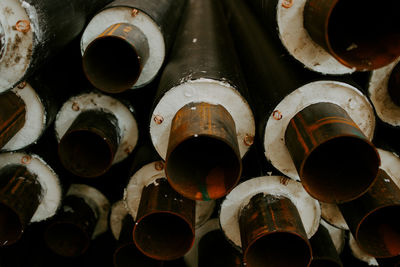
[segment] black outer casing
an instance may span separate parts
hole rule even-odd
[[[110,0],[60,0],[24,0],[35,9],[38,17],[38,25],[30,25],[41,30],[40,40],[34,31],[34,37],[32,52],[31,62],[24,76],[19,80],[21,81],[29,77],[51,57],[58,53],[64,47],[76,37],[77,37],[84,28],[90,17],[96,12],[110,2]]]
[[[247,94],[247,89],[244,82],[228,28],[223,18],[223,11],[218,1],[208,0],[196,1],[198,0],[189,0],[181,21],[181,26],[176,35],[177,37],[168,62],[162,75],[155,102],[155,106],[170,89],[187,81],[205,78],[226,82],[234,86],[239,93],[246,98]]]
[[[112,2],[103,9],[106,9],[116,7],[128,7],[133,9],[137,9],[145,13],[153,19],[155,23],[159,26],[163,35],[165,42],[166,52],[168,52],[173,42],[176,35],[176,30],[178,26],[180,18],[186,2],[186,0],[144,0],[117,0]]]

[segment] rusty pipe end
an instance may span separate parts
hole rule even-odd
[[[120,139],[120,130],[118,126],[118,120],[113,114],[104,112],[99,110],[89,110],[81,113],[75,120],[67,131],[60,140],[58,150],[60,160],[66,169],[76,175],[83,177],[96,177],[105,173],[111,166],[113,162],[115,154],[118,148]]]
[[[86,76],[91,83],[97,88],[108,93],[120,93],[129,89],[136,83],[149,56],[149,45],[146,37],[140,29],[133,25],[125,23],[119,23],[111,26],[89,44],[86,49],[83,56],[83,68]]]
[[[113,257],[114,267],[131,267],[133,263],[138,266],[161,267],[163,264],[163,262],[148,257],[143,254],[137,249],[136,245],[132,242],[133,243],[129,243],[123,244],[124,245],[118,247],[114,253]]]
[[[173,188],[178,192],[189,199],[198,200],[205,200],[216,199],[224,196],[232,190],[239,180],[242,168],[242,164],[237,140],[235,123],[228,111],[222,105],[215,105],[201,102],[203,103],[190,103],[179,110],[176,114],[172,122],[166,160],[166,173],[168,180]]]
[[[291,156],[299,174],[303,187],[313,197],[323,202],[330,203],[343,203],[354,199],[365,193],[372,185],[376,179],[380,162],[380,157],[375,147],[364,135],[358,127],[348,115],[340,106],[330,103],[317,103],[304,108],[291,119],[285,134],[285,142]]]
[[[389,96],[393,102],[394,103],[398,106],[400,106],[400,65],[398,62],[394,68],[391,73],[389,79],[387,88]]]
[[[324,48],[342,64],[360,71],[371,70],[377,69],[387,65],[394,61],[400,54],[400,31],[397,25],[397,11],[400,7],[400,3],[394,0],[385,3],[373,1],[365,1],[359,0],[349,1],[331,0],[327,1],[311,0],[307,0],[304,11],[304,26],[313,40]]]
[[[177,259],[185,255],[190,249],[194,243],[195,231],[195,201],[183,197],[173,190],[165,178],[161,179],[157,179],[155,183],[146,186],[143,190],[137,214],[137,220],[133,232],[133,238],[136,245],[141,252],[147,256],[159,260],[172,260]]]
[[[243,207],[240,212],[239,219],[240,232],[244,254],[244,260],[249,267],[256,266],[282,266],[308,266],[312,258],[312,251],[299,214],[295,206],[289,199],[279,196],[265,195],[261,193],[252,197],[247,205]]]

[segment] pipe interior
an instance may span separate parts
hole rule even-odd
[[[76,175],[83,177],[93,177],[98,176],[106,172],[110,167],[113,161],[114,155],[110,148],[110,144],[103,137],[92,131],[80,130],[65,133],[59,144],[59,153],[61,161],[66,168]]]
[[[148,256],[161,260],[172,260],[183,256],[192,246],[194,238],[194,233],[190,225],[182,218],[174,214],[161,212],[157,212],[146,215],[138,221],[133,233],[135,242],[138,248]]]
[[[106,36],[94,40],[86,49],[83,59],[83,64],[86,75],[90,82],[97,88],[103,91],[111,93],[118,93],[131,88],[135,84],[141,73],[141,67],[139,57],[134,47],[125,40],[124,39],[112,36]]]
[[[279,232],[262,236],[250,245],[247,249],[244,256],[248,267],[257,267],[261,266],[280,267],[284,266],[299,267],[305,267],[310,263],[311,257],[311,252],[308,243],[301,237],[295,234],[284,232]]]
[[[133,263],[138,266],[146,266],[153,267],[161,266],[161,262],[148,257],[141,253],[137,248],[134,243],[129,243],[127,244],[122,246],[117,249],[114,255],[114,266],[117,267],[132,267]]]
[[[78,226],[72,223],[64,222],[57,222],[50,225],[46,230],[44,236],[45,241],[48,247],[53,251],[59,255],[66,257],[75,257],[79,256],[85,252],[89,246],[90,242],[90,237]]]
[[[357,234],[357,240],[363,250],[372,255],[389,257],[390,256],[397,256],[400,252],[400,205],[395,206],[390,206],[379,209],[373,212],[362,221]]]
[[[227,194],[236,185],[241,173],[241,159],[237,156],[232,148],[223,141],[207,136],[199,136],[185,140],[174,149],[170,154],[166,164],[166,172],[171,185],[178,192],[188,198],[198,200],[206,200],[219,198]]]
[[[365,69],[370,70],[385,66],[396,59],[400,54],[400,27],[398,27],[398,11],[400,8],[400,2],[396,0],[385,1],[383,2],[368,0],[342,0],[337,3],[333,9],[328,24],[328,37],[332,50],[347,64],[360,70]]]
[[[23,232],[23,228],[22,223],[17,213],[7,206],[1,203],[0,204],[0,246],[4,246],[7,245],[12,244],[19,240]]]
[[[342,203],[354,199],[364,193],[372,184],[376,177],[380,163],[379,157],[373,145],[361,139],[349,136],[343,136],[329,140],[313,150],[304,163],[301,176],[303,186],[313,197],[321,201],[329,203]]]

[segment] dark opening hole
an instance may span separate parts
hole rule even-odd
[[[23,231],[23,227],[18,215],[12,209],[5,205],[0,203],[0,246],[3,246],[12,244],[19,240],[22,235]]]
[[[137,246],[147,255],[160,260],[172,260],[183,256],[191,248],[194,238],[194,234],[189,224],[185,220],[178,216],[170,213],[152,213],[140,219],[137,224],[134,231],[134,239]]]
[[[83,59],[83,66],[87,77],[92,84],[97,88],[103,91],[111,93],[118,93],[131,88],[136,82],[141,72],[141,68],[138,55],[133,46],[123,39],[111,36],[98,38],[89,45],[86,50]]]
[[[148,267],[146,266],[153,267],[162,266],[161,263],[163,262],[148,257],[141,253],[137,248],[134,243],[129,243],[117,249],[115,253],[114,254],[114,263],[115,267],[121,267],[144,266]]]
[[[354,199],[364,193],[372,184],[376,177],[380,161],[378,156],[372,145],[358,138],[343,136],[328,141],[318,147],[309,155],[304,164],[301,176],[303,185],[312,196],[321,201],[331,203],[340,203]]]
[[[248,267],[253,267],[266,266],[275,267],[289,266],[294,267],[299,266],[303,267],[308,265],[311,259],[311,254],[310,249],[306,241],[297,235],[289,233],[279,232],[281,233],[275,233],[263,236],[250,245],[245,252],[245,259]]]
[[[325,259],[313,259],[311,263],[310,267],[341,267],[343,266],[333,260]]]
[[[91,238],[79,227],[77,225],[70,223],[64,223],[54,223],[47,228],[44,235],[45,242],[50,249],[59,255],[66,257],[76,257],[82,255],[86,251],[89,246]]]
[[[83,177],[93,177],[98,176],[106,172],[111,165],[114,157],[109,144],[100,136],[94,132],[86,131],[75,131],[65,134],[61,140],[59,146],[59,153],[61,161],[66,168],[76,175]]]
[[[368,216],[362,221],[357,234],[357,240],[363,250],[372,255],[379,257],[386,257],[397,256],[400,252],[400,206],[388,206],[375,211]]]
[[[399,106],[400,106],[400,64],[398,63],[394,68],[390,76],[387,89],[390,96],[393,102],[394,103]]]
[[[333,10],[330,18],[328,31],[329,41],[334,52],[342,59],[349,64],[359,69],[375,69],[386,65],[396,59],[400,54],[400,29],[398,21],[398,11],[400,8],[400,1],[394,0],[382,2],[369,0],[342,0],[337,3]]]
[[[186,197],[191,199],[202,200],[217,199],[227,194],[235,185],[240,177],[241,169],[241,159],[237,156],[232,148],[222,141],[217,139],[205,136],[201,136],[193,138],[187,139],[175,148],[170,155],[167,161],[166,170],[168,178],[173,188]]]

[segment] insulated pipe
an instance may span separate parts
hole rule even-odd
[[[62,163],[68,170],[77,175],[83,177],[95,177],[105,173],[111,166],[120,142],[120,130],[118,125],[118,121],[114,114],[98,110],[90,110],[80,113],[61,139],[59,145],[59,156]]]
[[[8,12],[2,12],[0,19],[1,28],[0,35],[4,35],[4,38],[0,38],[3,47],[2,56],[0,60],[0,92],[7,90],[14,87],[29,77],[47,61],[51,57],[58,53],[83,30],[88,18],[101,8],[110,2],[110,0],[91,0],[83,2],[79,0],[65,1],[44,0],[40,1],[32,0],[19,1],[13,0],[4,0],[1,5],[2,9]]]
[[[332,240],[330,234],[326,228],[321,224],[318,230],[314,236],[310,240],[310,242],[312,249],[313,258],[310,267],[341,267],[343,266],[338,254],[338,253]]]
[[[188,252],[192,246],[194,241],[195,213],[195,201],[183,197],[173,190],[165,178],[161,178],[143,188],[139,206],[137,213],[137,220],[133,232],[133,239],[138,249],[147,256],[159,260],[171,260],[180,258]]]
[[[117,0],[110,3],[93,18],[86,28],[81,40],[81,48],[85,73],[89,80],[96,88],[109,93],[119,93],[132,88],[140,88],[151,82],[158,73],[173,42],[175,34],[186,0],[169,1],[165,0]]]
[[[252,112],[246,100],[247,90],[244,84],[233,47],[229,31],[223,18],[223,12],[218,1],[207,0],[199,1],[190,0],[183,15],[181,26],[176,39],[170,59],[162,75],[155,102],[150,127],[152,141],[157,151],[166,162],[166,169],[167,177],[173,188],[186,197],[196,200],[208,200],[222,197],[232,190],[241,175],[241,159],[252,144],[255,130]]]
[[[303,224],[296,207],[288,198],[278,196],[268,195],[261,193],[252,197],[247,205],[241,209],[239,223],[245,262],[247,266],[262,266],[268,263],[269,266],[309,266],[312,256],[311,248]]]
[[[358,70],[371,70],[381,68],[393,62],[396,58],[400,56],[400,31],[397,26],[397,11],[400,7],[399,2],[394,0],[387,2],[384,4],[373,1],[363,1],[359,0],[347,1],[331,0],[327,1],[307,0],[304,9],[304,26],[313,40],[317,43],[343,64],[349,67]]]
[[[331,103],[317,103],[304,108],[291,119],[285,133],[285,141],[304,187],[309,194],[320,201],[331,203],[340,203],[352,200],[360,196],[368,190],[375,181],[380,163],[380,158],[376,149],[345,111],[338,105]]]
[[[234,121],[228,111],[222,105],[214,105],[206,103],[192,103],[185,106],[178,111],[172,121],[170,137],[168,144],[168,148],[166,162],[166,174],[171,185],[175,190],[187,198],[208,200],[222,197],[234,187],[240,178],[241,170],[241,159],[236,134],[236,129]]]
[[[397,63],[391,72],[388,83],[387,88],[387,89],[392,101],[398,106],[400,106],[400,65],[397,61]]]
[[[400,211],[400,190],[390,177],[384,170],[380,170],[377,179],[375,183],[368,192],[359,198],[353,201],[339,205],[339,208],[343,215],[352,233],[361,249],[373,257],[382,258],[397,256],[400,252],[400,219],[398,215]]]

